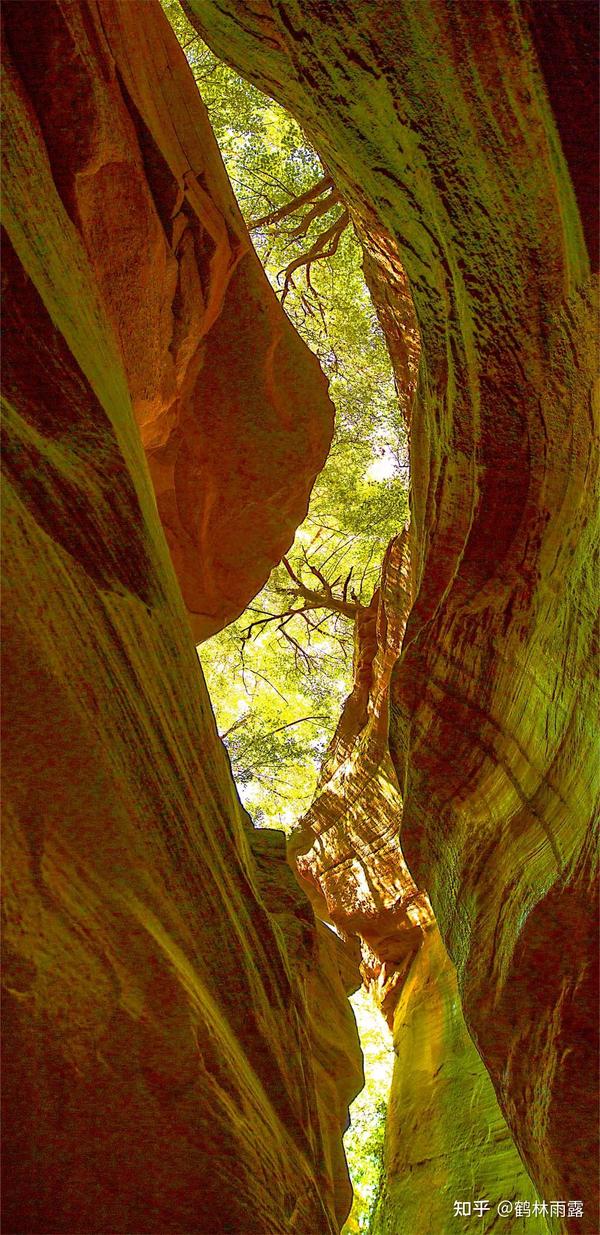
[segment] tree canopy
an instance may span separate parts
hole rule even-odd
[[[283,109],[216,59],[187,22],[177,0],[162,0],[203,95],[233,188],[270,282],[302,337],[317,356],[328,379],[336,413],[334,441],[325,467],[317,479],[307,515],[286,557],[273,571],[267,585],[238,620],[198,649],[220,731],[229,752],[238,790],[256,825],[290,829],[310,803],[323,758],[352,682],[355,614],[373,596],[386,546],[408,517],[408,468],[404,427],[384,338],[364,280],[361,249],[330,178],[294,120]],[[353,998],[365,1059],[365,1087],[354,1104],[345,1145],[356,1198],[344,1234],[368,1233],[377,1198],[382,1159],[385,1113],[394,1053],[379,1011],[362,988]]]
[[[335,436],[327,463],[313,490],[309,511],[285,562],[275,569],[262,592],[238,621],[202,646],[200,656],[240,793],[255,822],[289,829],[310,803],[321,761],[352,682],[353,617],[333,605],[307,610],[292,577],[326,597],[326,585],[339,595],[347,580],[347,598],[365,605],[376,587],[385,546],[406,519],[408,474],[405,435],[385,341],[362,274],[361,251],[346,213],[329,178],[295,121],[278,105],[215,58],[188,23],[176,0],[164,0],[164,7],[180,41],[204,99],[234,190],[268,277],[296,328],[322,363],[336,410]]]

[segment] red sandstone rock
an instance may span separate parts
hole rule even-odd
[[[165,473],[158,500],[163,512],[172,484],[194,526],[208,491],[200,435],[184,446],[193,401],[182,393],[175,422],[168,419],[176,382],[200,395],[199,366],[211,357],[204,413],[213,415],[212,459],[228,416],[229,455],[219,458],[211,498],[224,566],[198,559],[218,600],[202,610],[222,619],[233,537],[239,554],[240,589],[225,598],[229,614],[259,585],[255,546],[239,537],[241,493],[248,496],[267,560],[298,518],[328,433],[325,388],[300,411],[292,401],[315,388],[315,366],[264,295],[264,350],[246,363],[256,379],[253,408],[236,384],[244,363],[243,334],[231,331],[231,313],[261,310],[263,287],[250,254],[227,266],[237,241],[229,193],[206,137],[206,186],[183,185],[166,162],[179,142],[201,159],[205,140],[176,108],[179,89],[188,95],[193,124],[205,118],[159,6],[45,3],[5,5],[3,187],[5,196],[4,291],[3,723],[4,805],[4,1230],[12,1235],[215,1234],[335,1235],[349,1207],[349,1187],[340,1142],[348,1102],[361,1083],[356,1031],[346,1000],[349,962],[339,941],[318,927],[276,847],[263,871],[220,743],[169,556],[132,411],[132,395]],[[260,435],[293,410],[297,423],[272,439],[274,486],[257,498]],[[306,455],[304,478],[268,537],[269,506],[284,477],[288,493],[299,449]],[[180,273],[163,229],[179,208]],[[214,393],[226,373],[233,402],[219,409]],[[336,1032],[335,1052],[320,1025],[323,1001]],[[188,468],[202,472],[202,488],[189,490]],[[207,301],[193,314],[202,273]],[[236,496],[229,508],[220,485],[226,482]],[[297,365],[301,375],[295,395],[288,389]],[[327,1111],[318,1095],[328,1074]],[[178,326],[173,320],[173,305],[186,307]]]
[[[398,985],[433,918],[426,894],[417,888],[404,860],[399,843],[399,816],[402,804],[388,746],[391,674],[400,652],[410,600],[410,570],[407,532],[392,540],[384,559],[381,587],[376,590],[370,606],[358,614],[355,630],[355,681],[322,768],[316,797],[288,843],[288,852],[318,913],[346,935],[359,935],[363,946],[363,971],[366,980],[377,988],[379,1000],[391,1024]]]
[[[503,5],[431,0],[323,6],[315,0],[248,7],[237,0],[187,0],[185,8],[213,49],[293,111],[320,153],[357,224],[375,266],[370,281],[376,294],[398,262],[407,271],[422,342],[422,361],[411,429],[413,605],[391,687],[391,751],[403,797],[402,847],[415,880],[427,888],[445,942],[456,965],[463,1009],[521,1153],[544,1196],[583,1198],[585,1217],[566,1225],[595,1235],[598,1225],[597,1195],[589,1164],[596,1160],[597,1014],[596,838],[589,824],[597,807],[597,684],[593,670],[596,434],[592,388],[596,365],[595,284],[589,273],[598,233],[589,169],[597,164],[595,73],[588,68],[597,37],[587,3]]]
[[[278,304],[256,256],[226,175],[205,109],[175,36],[151,3],[137,4],[108,2],[94,5],[13,4],[5,12],[6,37],[39,124],[61,202],[81,237],[118,342],[168,544],[196,639],[204,638],[237,616],[266,580],[271,569],[287,549],[306,510],[311,486],[325,459],[332,432],[332,409],[324,376]]]
[[[471,1197],[475,1180],[478,1196],[534,1204],[537,1198],[498,1105],[493,1086],[463,1021],[455,970],[441,940],[426,893],[416,887],[401,852],[398,827],[403,805],[388,750],[390,678],[400,655],[410,598],[408,538],[405,533],[391,541],[384,561],[381,584],[369,608],[360,614],[355,631],[355,683],[326,758],[314,802],[289,842],[289,852],[317,912],[344,934],[357,935],[361,942],[363,979],[370,988],[393,1032],[396,1060],[389,1099],[381,1190],[374,1219],[373,1235],[428,1235],[455,1229],[453,1200]],[[490,1201],[489,1209],[478,1221],[482,1231],[498,1229],[496,1204]],[[527,1235],[532,1219],[512,1216],[513,1235]],[[544,1220],[537,1218],[538,1235],[548,1231]]]

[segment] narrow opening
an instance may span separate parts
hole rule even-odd
[[[354,1195],[352,1208],[340,1235],[368,1235],[371,1229],[379,1196],[382,1176],[385,1123],[394,1059],[392,1037],[378,1007],[365,987],[361,987],[351,998],[359,1033],[364,1062],[365,1086],[352,1105],[350,1112],[351,1124],[343,1139]]]
[[[358,612],[369,604],[380,578],[383,557],[390,538],[404,526],[408,512],[408,459],[405,429],[386,345],[363,275],[361,249],[333,183],[295,121],[282,108],[217,60],[186,20],[176,0],[163,0],[163,7],[181,43],[200,90],[231,181],[267,276],[299,333],[318,358],[330,382],[330,394],[336,409],[336,426],[329,457],[316,482],[307,514],[283,563],[274,569],[265,587],[238,620],[198,649],[220,731],[227,747],[239,793],[255,824],[290,832],[313,800],[321,767],[353,682],[354,625]],[[393,1062],[392,1037],[379,1010],[364,986],[352,998],[364,1055],[365,1086],[351,1108],[351,1124],[344,1139],[355,1200],[343,1235],[368,1232],[379,1192],[385,1116]]]

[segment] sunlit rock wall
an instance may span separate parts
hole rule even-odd
[[[395,1061],[388,1107],[382,1186],[371,1235],[459,1235],[473,1222],[478,1231],[498,1231],[500,1222],[505,1222],[512,1235],[546,1235],[549,1229],[560,1230],[559,1223],[552,1228],[534,1207],[538,1198],[516,1150],[490,1080],[465,1025],[457,989],[455,972],[435,925],[424,931],[422,944],[413,961],[396,1005],[393,1024]],[[497,1204],[512,1204],[510,1223],[498,1216]],[[455,1202],[466,1208],[463,1213],[455,1209]],[[479,1214],[475,1203],[483,1202]]]
[[[354,683],[322,767],[313,803],[288,841],[288,853],[318,914],[346,936],[356,936],[361,940],[363,972],[391,1025],[398,986],[433,917],[427,894],[416,886],[400,850],[398,820],[402,805],[388,744],[391,676],[400,652],[410,600],[410,566],[407,531],[392,540],[384,559],[381,584],[375,591],[370,605],[359,612],[355,626]]]
[[[592,643],[597,596],[595,491],[598,437],[592,386],[596,370],[596,284],[589,271],[598,251],[592,167],[597,167],[595,12],[586,2],[529,4],[398,0],[324,6],[316,0],[246,6],[241,0],[187,0],[186,10],[214,50],[290,108],[313,141],[351,209],[374,265],[369,282],[376,293],[397,261],[407,271],[423,348],[411,430],[413,604],[392,686],[391,751],[403,797],[402,847],[413,876],[427,891],[456,969],[466,1022],[482,1054],[515,1139],[543,1196],[582,1199],[586,1214],[567,1226],[595,1235],[598,1226],[596,1186],[597,1001],[596,840],[591,824],[598,802],[597,699]]]
[[[323,374],[290,324],[269,287],[236,204],[203,105],[182,52],[153,0],[141,6],[110,1],[97,6],[20,3],[5,6],[5,37],[41,135],[60,203],[81,238],[117,341],[151,473],[162,523],[196,638],[203,638],[237,616],[260,588],[288,545],[306,510],[310,488],[325,459],[332,431],[332,411]]]
[[[280,838],[256,840],[237,798],[195,653],[134,417],[142,402],[160,437],[163,363],[175,330],[177,262],[168,256],[144,160],[148,159],[165,192],[161,208],[175,212],[172,176],[158,154],[165,131],[173,150],[186,143],[203,159],[206,119],[159,6],[54,3],[5,5],[4,93],[3,606],[4,1001],[3,1006],[3,1229],[12,1235],[214,1234],[335,1235],[352,1199],[340,1142],[349,1102],[361,1085],[360,1054],[346,992],[358,979],[342,944],[321,926],[292,880]],[[250,336],[222,334],[214,352],[196,287],[181,334],[193,372],[210,352],[210,382],[237,380]],[[192,257],[210,242],[193,211],[201,205],[219,231],[230,209],[228,188],[220,205],[219,168],[183,211],[194,242],[183,264],[194,284],[208,268]],[[240,287],[259,289],[253,312],[267,320],[276,312],[249,257],[240,256],[235,273],[220,267],[221,293],[213,289],[212,314],[242,312]],[[210,413],[227,417],[233,509],[251,409],[248,390],[243,432],[233,402]],[[264,429],[276,405],[291,416],[288,361],[279,359],[268,403],[256,377],[256,414]],[[322,387],[319,402],[297,412],[290,440],[323,442],[328,409]],[[300,373],[297,395],[314,388],[315,364],[291,337],[285,345]],[[252,543],[237,540],[241,576],[251,571]],[[287,330],[281,319],[268,344],[277,356]],[[205,494],[201,476],[190,491],[188,512]],[[244,508],[247,521],[262,519],[259,500]],[[122,277],[123,245],[128,248],[132,283]],[[160,301],[166,351],[156,343]],[[183,450],[181,421],[170,445]]]
[[[398,831],[402,802],[388,750],[390,677],[399,656],[410,599],[408,538],[405,532],[391,542],[384,560],[381,585],[355,627],[355,682],[323,766],[315,800],[288,842],[288,852],[318,913],[343,933],[358,936],[362,948],[362,975],[393,1031],[396,1059],[387,1113],[384,1170],[373,1235],[453,1235],[464,1229],[465,1217],[456,1215],[453,1202],[487,1201],[489,1206],[477,1220],[480,1231],[498,1229],[497,1201],[534,1204],[537,1198],[497,1102],[492,1084],[465,1025],[458,995],[455,971],[440,937],[426,893],[416,887],[401,853]],[[513,1218],[511,1230],[546,1235],[549,1229],[543,1216]]]

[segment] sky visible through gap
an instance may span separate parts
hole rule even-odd
[[[362,273],[360,248],[332,185],[292,215],[252,226],[313,189],[327,175],[297,124],[284,110],[217,60],[193,31],[176,0],[163,0],[163,7],[181,43],[207,108],[232,185],[268,278],[301,336],[322,363],[336,410],[336,427],[330,455],[312,493],[309,511],[286,558],[293,573],[310,586],[320,587],[315,570],[339,593],[367,604],[377,584],[384,552],[390,538],[403,526],[407,515],[408,464],[405,433],[386,346]],[[352,684],[353,621],[341,612],[318,611],[309,620],[291,617],[283,626],[276,618],[293,605],[291,574],[281,565],[239,620],[201,646],[199,653],[220,731],[229,752],[238,791],[256,826],[276,827],[288,833],[311,802],[321,763]],[[352,998],[365,1057],[365,1088],[354,1103],[345,1143],[356,1199],[343,1235],[368,1232],[370,1215],[378,1190],[385,1112],[393,1062],[391,1039],[381,1015],[363,989]],[[326,233],[334,238],[323,246],[336,252],[312,264],[307,281],[305,267],[284,273]],[[306,224],[307,214],[316,207],[313,220]]]

